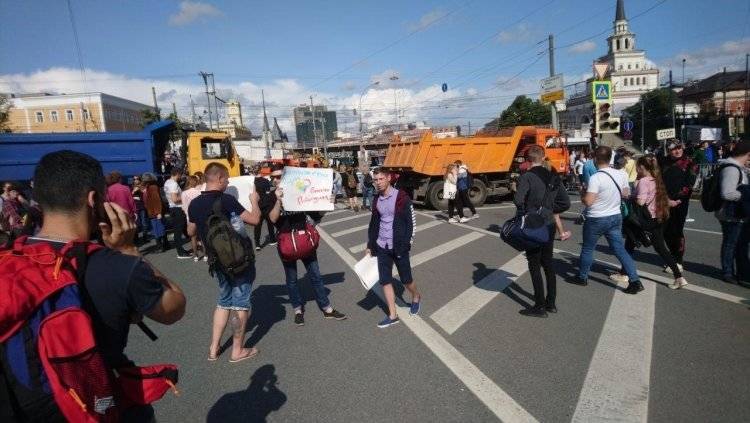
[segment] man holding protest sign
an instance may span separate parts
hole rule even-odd
[[[326,319],[345,320],[347,316],[332,307],[321,276],[316,251],[319,239],[315,226],[322,218],[321,210],[332,210],[335,199],[333,192],[333,181],[330,169],[312,168],[287,168],[286,173],[281,165],[276,165],[271,174],[276,200],[269,214],[269,218],[276,225],[279,255],[283,265],[291,304],[294,310],[294,323],[299,326],[304,326],[304,302],[299,289],[297,269],[297,261],[302,261],[313,289],[316,301]]]
[[[419,314],[421,298],[412,276],[409,253],[414,236],[414,231],[416,218],[411,200],[405,192],[392,186],[390,173],[381,169],[376,169],[373,173],[373,180],[378,193],[372,207],[372,215],[368,231],[368,241],[366,254],[371,255],[375,254],[378,262],[379,280],[386,298],[389,315],[378,324],[378,328],[385,328],[400,322],[396,311],[392,272],[394,263],[398,271],[401,282],[411,294],[410,315]]]

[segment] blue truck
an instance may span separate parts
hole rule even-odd
[[[99,132],[77,133],[0,134],[0,181],[27,181],[31,179],[35,168],[41,157],[50,152],[66,149],[85,153],[101,161],[105,174],[117,169],[124,177],[149,172],[158,173],[163,155],[169,143],[169,136],[174,126],[174,121],[166,120],[150,124],[139,132]]]

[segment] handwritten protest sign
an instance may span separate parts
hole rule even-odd
[[[334,205],[330,200],[333,188],[333,177],[332,170],[327,168],[303,168],[286,166],[284,170],[280,185],[283,189],[283,193],[282,204],[285,211],[329,211],[334,210]]]
[[[238,177],[229,177],[229,184],[225,192],[227,194],[234,196],[243,207],[248,211],[252,211],[252,207],[250,201],[250,196],[254,190],[254,176],[238,176]]]

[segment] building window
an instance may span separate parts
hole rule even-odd
[[[616,50],[620,50],[620,40],[618,40],[620,39],[616,40]]]
[[[645,85],[646,85],[646,77],[642,77],[642,84]]]
[[[39,123],[43,123],[44,121],[44,119],[43,112],[39,112],[39,111],[35,113],[36,117],[36,122]]]
[[[73,110],[66,110],[66,120],[68,121],[72,121],[74,119]]]
[[[89,120],[90,118],[89,110],[87,109],[83,109],[82,114],[84,120]]]
[[[618,70],[623,70],[623,66],[621,63],[618,68]]]
[[[629,71],[631,68],[631,64],[628,64],[627,67]]]
[[[630,80],[630,84],[631,86],[634,85],[634,80],[631,76]]]
[[[637,69],[639,69],[639,65],[637,62],[635,65],[636,70]]]
[[[624,86],[627,86],[628,84],[628,79],[626,78],[624,78]]]
[[[629,39],[626,38],[625,41],[625,49],[629,49]]]
[[[52,122],[58,122],[58,112],[56,111],[51,111],[50,113],[50,117]]]

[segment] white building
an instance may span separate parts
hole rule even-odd
[[[636,49],[636,35],[630,31],[624,8],[624,0],[617,0],[615,19],[613,23],[613,33],[607,39],[608,53],[595,61],[608,64],[608,69],[604,77],[605,80],[610,80],[612,84],[613,110],[615,116],[619,116],[623,110],[637,103],[641,95],[658,87],[659,70],[648,62],[644,50]],[[573,129],[589,122],[592,114],[592,107],[591,84],[595,77],[586,80],[585,89],[581,92],[576,93],[566,102],[567,110],[561,114],[560,122],[562,128]]]
[[[253,136],[248,128],[244,126],[241,105],[238,100],[229,100],[226,104],[226,122],[218,123],[218,130],[227,132],[232,139],[245,138]]]

